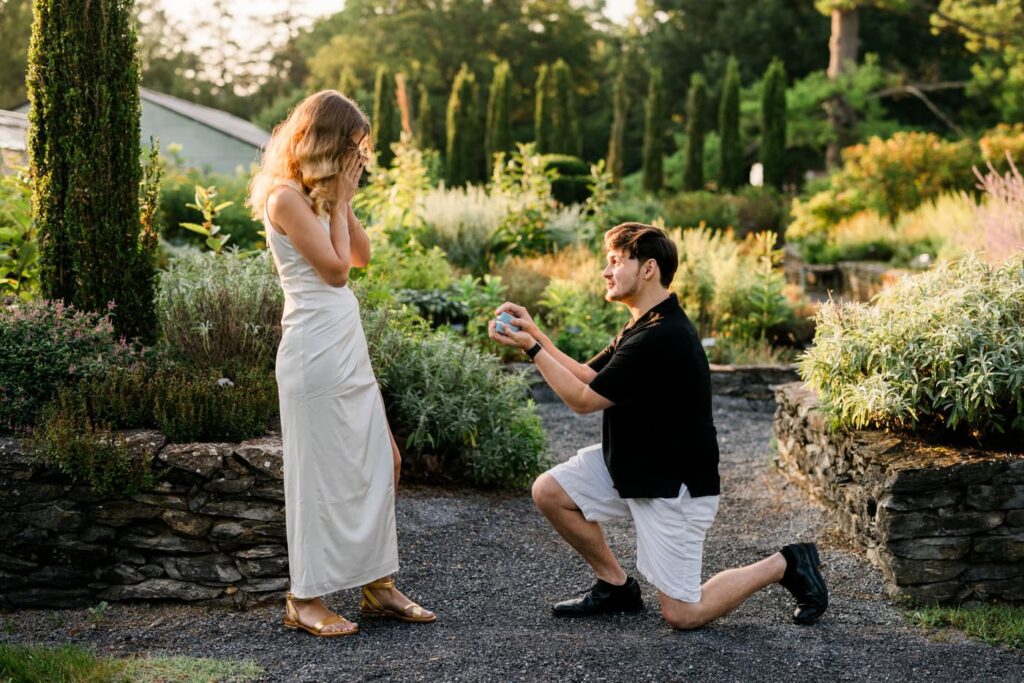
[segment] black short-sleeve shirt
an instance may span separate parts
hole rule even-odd
[[[635,321],[628,323],[610,345],[587,363],[599,374],[590,383],[591,390],[615,403],[603,413],[603,454],[616,489],[622,498],[659,497],[676,497],[684,483],[692,497],[719,495],[720,489],[718,469],[719,453],[716,432],[713,422],[709,365],[696,330],[678,303],[676,294],[671,295]]]

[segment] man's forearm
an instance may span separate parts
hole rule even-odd
[[[550,339],[538,328],[536,338],[543,348],[552,358],[556,362],[567,370],[577,379],[584,384],[588,384],[596,375],[596,372],[588,366],[577,361],[558,349]]]
[[[576,375],[553,354],[548,351],[547,346],[542,343],[544,350],[535,355],[534,362],[543,377],[558,397],[577,413],[583,413],[592,412],[596,409],[587,405],[584,399],[584,391],[587,387],[587,383]],[[572,363],[580,365],[564,354],[557,352]]]

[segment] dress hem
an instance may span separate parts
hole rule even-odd
[[[311,599],[349,588],[360,587],[379,578],[396,573],[400,567],[397,558],[351,578],[317,584],[300,588],[292,587],[291,591],[296,599]]]

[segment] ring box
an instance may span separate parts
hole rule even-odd
[[[502,312],[496,319],[496,331],[503,334],[507,334],[510,332],[519,332],[520,328],[510,323],[515,318],[507,312]]]

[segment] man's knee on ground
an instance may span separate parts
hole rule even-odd
[[[549,474],[545,473],[539,476],[534,482],[531,488],[532,497],[536,507],[542,510],[555,505],[561,493],[561,488],[557,481]]]
[[[675,629],[684,630],[692,630],[701,627],[708,621],[705,617],[699,603],[688,603],[680,601],[663,599],[661,606],[662,615],[666,622]]]

